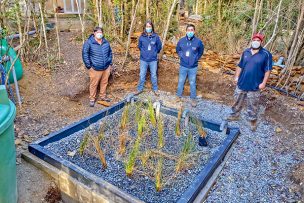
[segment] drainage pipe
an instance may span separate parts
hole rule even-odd
[[[159,119],[160,111],[161,103],[158,101],[157,101],[153,103],[153,107],[155,110],[156,114],[156,118]]]

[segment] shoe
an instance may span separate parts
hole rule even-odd
[[[143,90],[139,90],[134,93],[135,96],[140,94],[144,91]]]
[[[180,97],[176,95],[175,97],[175,101],[178,102],[182,102],[182,97]]]
[[[194,99],[191,100],[191,105],[192,107],[196,107],[197,105],[197,101]]]
[[[90,107],[94,107],[95,103],[94,99],[93,101],[92,99],[89,103],[89,104]]]
[[[231,115],[225,120],[230,121],[236,121],[240,120],[240,116],[238,115]]]
[[[160,94],[158,90],[157,90],[153,91],[153,92],[155,96],[159,96]]]
[[[250,121],[251,131],[255,132],[257,129],[257,120],[252,120],[254,121]]]
[[[106,107],[108,107],[112,104],[111,103],[103,100],[99,100],[98,102],[97,100],[97,103]]]
[[[105,98],[100,98],[99,101],[111,102],[111,99],[107,97],[103,97]]]

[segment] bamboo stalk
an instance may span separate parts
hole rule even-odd
[[[41,17],[41,21],[43,30],[43,33],[45,41],[45,46],[46,50],[48,50],[48,46],[46,32],[44,18],[44,12],[43,12],[41,3],[39,2],[38,4],[40,12]],[[49,68],[50,66],[50,61],[48,51],[46,51],[47,57],[47,62]]]

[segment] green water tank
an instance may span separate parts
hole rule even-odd
[[[9,100],[6,89],[4,85],[0,85],[0,203],[17,203],[17,191],[16,168],[16,153],[14,139],[14,121],[16,114],[16,108],[12,101]]]
[[[19,58],[18,59],[17,57],[17,55],[13,48],[9,46],[6,39],[2,38],[1,40],[0,38],[0,55],[1,57],[5,55],[10,56],[12,59],[13,62],[16,58],[17,58],[16,62],[15,63],[14,65],[16,74],[17,80],[19,80],[22,78],[23,72],[22,64]],[[7,72],[9,71],[11,64],[11,62],[9,61],[4,64],[4,65]],[[9,81],[10,83],[14,83],[12,71],[9,76]]]

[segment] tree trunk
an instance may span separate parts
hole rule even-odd
[[[222,21],[221,10],[222,4],[222,0],[218,0],[218,23],[222,24],[221,23]]]
[[[196,0],[195,14],[198,15],[198,10],[199,4],[199,0]]]
[[[17,23],[19,35],[19,41],[21,45],[23,41],[23,39],[24,36],[23,35],[21,23],[21,16],[20,5],[16,0],[15,3],[15,7],[16,11],[15,12]],[[20,50],[19,49],[20,53],[20,57],[23,62],[24,58],[22,57],[24,57],[23,53],[24,49],[22,46]]]
[[[57,3],[56,5],[55,0],[52,0],[54,12],[56,27],[57,44],[58,48],[58,60],[60,60],[61,53],[60,44],[59,32],[58,27],[58,21],[56,9],[57,7]],[[83,37],[83,32],[82,35]]]
[[[277,29],[280,15],[282,0],[280,0],[278,8],[276,20],[274,29],[271,37],[267,43],[265,44],[265,48],[266,47],[271,43],[273,42],[275,37],[277,33]]]
[[[102,19],[102,0],[95,0],[95,5],[97,17],[98,26],[102,27],[103,26]]]
[[[160,60],[162,59],[164,52],[164,48],[166,41],[167,33],[170,25],[172,13],[173,13],[174,9],[175,8],[178,1],[179,0],[173,0],[173,3],[172,4],[168,15],[167,18],[165,29],[163,33],[162,40],[163,38],[162,45],[162,49],[160,53]]]
[[[151,20],[150,11],[149,10],[150,4],[150,0],[146,0],[145,3],[146,1],[146,19],[147,19]]]
[[[84,28],[85,30],[83,19],[80,13],[81,11],[80,12],[80,7],[78,1],[79,0],[74,1],[76,2],[77,9],[78,11],[78,15],[80,22],[81,26],[82,38],[83,45],[85,40],[84,37]],[[55,14],[56,16],[56,13]]]
[[[185,7],[184,8],[185,4],[185,0],[180,0],[180,8],[179,12],[180,16],[184,17],[185,13],[185,9],[184,11]]]
[[[122,66],[122,68],[124,68],[129,52],[130,45],[131,39],[131,35],[133,31],[135,21],[136,17],[137,10],[139,5],[140,0],[137,0],[137,2],[135,8],[132,8],[133,12],[134,10],[131,23],[128,35],[128,39],[126,49],[124,60]]]
[[[204,0],[204,8],[203,6],[204,10],[203,8],[203,14],[205,15],[206,14],[207,6],[207,0]]]
[[[121,10],[121,19],[120,32],[120,36],[121,40],[123,40],[124,32],[124,19],[125,21],[124,16],[124,11],[125,5],[124,7],[125,2],[124,4],[125,1],[121,1],[121,6],[120,4]]]
[[[43,35],[45,40],[45,46],[46,50],[48,50],[48,46],[46,32],[44,18],[44,12],[40,2],[38,3],[41,17],[41,22],[43,31]],[[50,67],[50,63],[48,51],[46,51],[47,57],[47,62],[49,69]]]
[[[111,0],[108,0],[108,4],[111,16],[112,24],[114,28],[116,34],[116,24],[114,12],[114,8],[112,3]]]
[[[256,32],[258,23],[257,21],[258,13],[258,9],[260,0],[256,0],[255,9],[254,15],[252,21],[252,32],[251,36],[254,36],[252,35]]]
[[[296,60],[296,58],[299,52],[301,52],[301,50],[300,49],[304,40],[304,31],[303,27],[304,21],[304,5],[302,2],[301,7],[301,8],[297,22],[297,25],[294,32],[295,32],[291,44],[288,54],[288,56],[286,64],[286,68],[281,72],[279,81],[278,81],[276,86],[282,85],[281,84],[281,83],[285,78],[285,81],[282,87],[283,88],[286,86],[290,78],[291,73]]]

